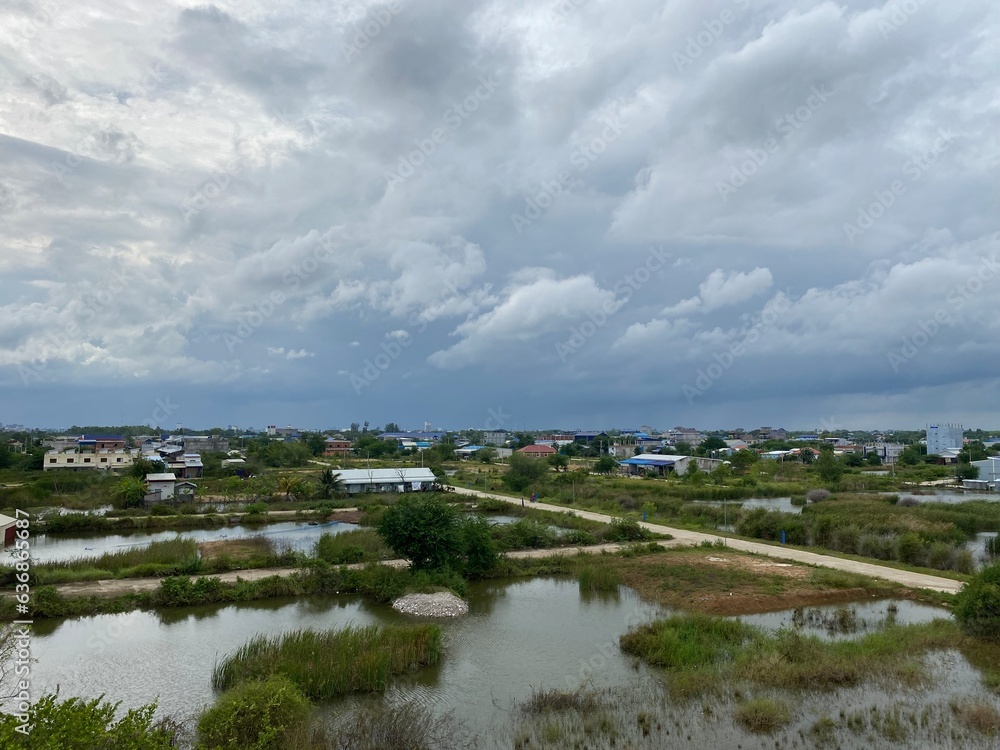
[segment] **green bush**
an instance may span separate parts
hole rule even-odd
[[[304,728],[310,713],[310,702],[296,685],[284,675],[272,675],[265,681],[254,681],[242,683],[222,695],[215,705],[205,710],[199,719],[197,729],[204,747],[208,750],[283,750],[290,735]]]
[[[156,503],[149,508],[150,515],[157,516],[166,516],[175,514],[175,511],[169,506],[163,503]]]
[[[963,587],[957,596],[954,610],[956,619],[965,631],[971,634],[993,640],[1000,640],[1000,564],[995,564],[985,568]]]
[[[615,517],[608,525],[602,535],[604,541],[609,542],[624,542],[641,541],[651,538],[652,534],[640,525],[637,519],[629,517]]]
[[[414,569],[457,568],[462,552],[462,542],[457,511],[446,503],[442,498],[431,496],[427,497],[405,497],[385,512],[378,526],[378,532],[389,546],[399,555],[410,560]]]
[[[102,750],[106,748],[118,750],[165,750],[175,747],[176,729],[170,721],[154,722],[156,703],[130,710],[116,720],[120,704],[106,702],[103,697],[88,701],[75,698],[59,701],[55,694],[47,694],[34,703],[29,733],[25,735],[15,730],[20,721],[10,714],[0,713],[0,747],[30,750],[61,750],[65,748]]]

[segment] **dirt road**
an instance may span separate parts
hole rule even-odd
[[[673,539],[658,542],[665,547],[692,546],[724,539],[729,548],[796,562],[860,574],[901,584],[908,587],[951,593],[957,592],[962,586],[961,582],[936,576],[894,569],[873,563],[859,562],[791,548],[691,531],[644,522],[640,522],[642,526],[653,532],[672,535]],[[99,596],[112,596],[153,591],[159,587],[160,578],[138,578],[62,584],[54,588],[65,597]],[[623,546],[618,544],[604,544],[585,547],[527,550],[508,553],[513,558],[537,558],[555,555],[574,555],[581,551],[594,554],[618,551]],[[253,581],[272,576],[290,576],[300,571],[294,568],[262,568],[235,571],[207,576],[232,584],[239,579]],[[612,521],[612,516],[585,510],[576,510],[543,503],[530,503],[531,508],[563,513],[572,513],[582,518],[605,523]],[[503,500],[514,505],[521,505],[521,499],[457,487],[456,493]],[[408,565],[406,560],[392,560],[384,564],[401,567]],[[351,568],[364,567],[359,564],[347,566]]]
[[[910,587],[950,593],[955,593],[962,588],[962,582],[936,576],[895,569],[877,564],[848,560],[812,552],[758,542],[722,537],[717,535],[680,529],[640,521],[642,526],[656,533],[670,534],[674,539],[661,543],[665,546],[691,546],[700,544],[705,541],[714,542],[722,538],[730,548],[828,568],[866,575],[871,577],[894,582]],[[530,503],[530,507],[549,511],[574,514],[582,518],[606,523],[612,520],[612,516],[585,510],[568,509],[564,507],[537,502]],[[501,500],[516,505],[521,505],[521,499],[459,487],[454,487],[457,493]]]

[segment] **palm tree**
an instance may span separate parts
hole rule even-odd
[[[284,493],[286,500],[290,500],[292,496],[300,495],[305,489],[303,478],[296,476],[280,476],[278,479],[278,491]]]
[[[325,499],[339,495],[344,489],[340,474],[329,470],[325,470],[321,472],[319,479],[319,489],[318,494]]]

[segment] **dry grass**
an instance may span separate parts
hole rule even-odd
[[[958,715],[965,724],[979,733],[992,736],[1000,733],[1000,712],[991,704],[980,702],[967,702],[959,704],[952,704],[952,711]]]

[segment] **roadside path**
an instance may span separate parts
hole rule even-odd
[[[705,541],[712,542],[723,539],[729,548],[868,576],[901,584],[910,587],[956,594],[964,584],[959,581],[931,575],[895,569],[877,564],[843,559],[827,555],[785,547],[778,547],[763,543],[674,528],[646,522],[639,522],[643,527],[656,533],[669,534],[675,538],[659,543],[665,547],[698,545]],[[585,519],[607,523],[613,520],[612,516],[595,512],[537,502],[529,503],[529,507],[549,511],[574,514]],[[455,493],[502,500],[513,505],[521,505],[521,499],[459,487],[454,487]]]

